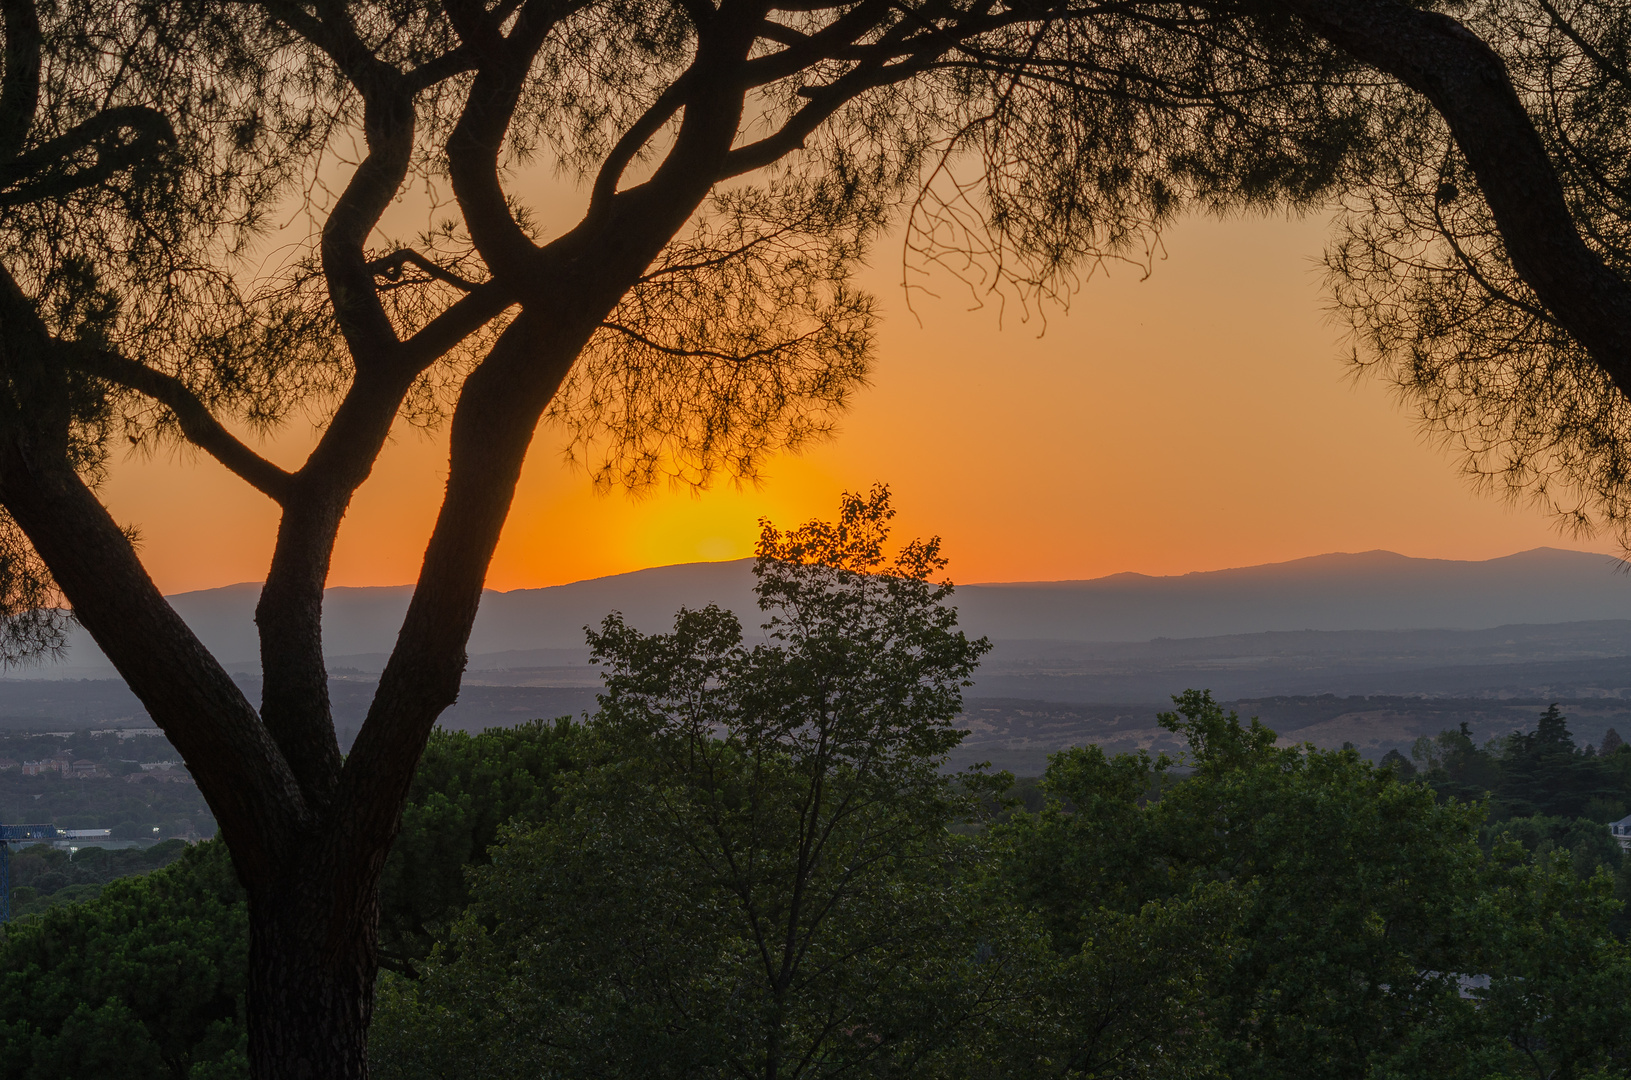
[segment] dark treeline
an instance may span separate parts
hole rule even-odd
[[[1625,865],[1621,848],[1605,826],[1631,812],[1631,748],[1610,728],[1601,748],[1576,745],[1563,712],[1554,704],[1538,716],[1535,727],[1477,745],[1465,725],[1418,740],[1409,759],[1393,750],[1381,761],[1404,777],[1423,780],[1443,798],[1485,802],[1487,813],[1484,830],[1486,848],[1502,837],[1517,841],[1534,853],[1568,848],[1578,873],[1587,877],[1600,865],[1617,875]],[[1621,899],[1631,899],[1631,876],[1620,882]]]
[[[182,839],[168,839],[147,847],[113,849],[91,846],[72,851],[43,844],[26,847],[11,859],[12,911],[14,917],[23,917],[58,903],[83,901],[97,896],[106,883],[128,876],[145,873],[174,862],[187,847]]]
[[[808,938],[816,962],[785,986],[782,1038],[808,1060],[794,1075],[900,1071],[914,1075],[1484,1077],[1626,1075],[1631,959],[1609,927],[1619,908],[1607,873],[1582,876],[1564,847],[1529,851],[1489,828],[1483,805],[1446,797],[1349,752],[1275,747],[1273,733],[1190,693],[1166,720],[1191,746],[1183,779],[1162,759],[1079,748],[1056,755],[1039,787],[1047,802],[1035,813],[1013,804],[977,825],[910,834],[876,865],[852,859],[836,869],[866,877]],[[471,735],[439,732],[428,750],[388,872],[381,943],[387,960],[373,1042],[374,1071],[383,1077],[721,1075],[762,1058],[773,980],[755,975],[743,893],[786,905],[796,876],[796,836],[769,828],[729,840],[694,816],[696,791],[670,773],[635,777],[604,729],[561,721]],[[209,841],[170,866],[16,925],[0,945],[1,1077],[245,1077],[246,906],[222,845]],[[741,882],[704,871],[713,852],[759,860]],[[953,780],[945,808],[971,809]]]

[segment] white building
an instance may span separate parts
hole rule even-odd
[[[1631,852],[1631,814],[1609,825],[1611,833],[1618,842],[1624,852]]]

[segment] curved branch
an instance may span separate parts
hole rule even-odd
[[[446,79],[475,69],[475,59],[461,46],[424,63],[408,72],[404,77],[404,89],[409,93],[415,95]]]
[[[747,84],[756,86],[791,76],[824,59],[834,59],[856,46],[862,37],[879,26],[888,13],[897,10],[893,0],[865,0],[813,34],[797,36],[802,40],[787,42],[784,49],[751,59],[744,67]],[[868,56],[884,49],[891,58],[899,54],[895,50],[909,31],[904,20],[895,26]],[[766,20],[760,24],[760,35],[772,40],[779,40],[797,32]],[[770,34],[764,33],[764,27],[777,27]]]
[[[199,399],[181,380],[112,351],[73,346],[66,346],[84,362],[87,370],[155,400],[171,410],[186,438],[250,485],[280,504],[286,503],[290,492],[291,474],[258,454],[228,431]]]
[[[451,425],[447,490],[401,630],[342,774],[342,799],[355,810],[345,837],[354,889],[366,882],[369,859],[380,858],[397,830],[402,806],[417,762],[437,716],[457,698],[469,636],[479,606],[488,565],[499,538],[539,418],[592,332],[593,322],[572,326],[546,325],[523,311],[464,385]]]
[[[442,0],[445,10],[466,45],[480,60],[462,109],[446,144],[449,179],[472,240],[494,276],[524,281],[539,249],[512,213],[499,176],[499,154],[534,60],[550,30],[579,5],[579,0],[555,3],[544,0],[522,0],[509,36],[502,36],[482,5],[465,0]]]
[[[672,82],[619,139],[607,156],[600,169],[595,180],[586,217],[593,218],[604,211],[616,193],[617,183],[641,148],[684,103],[690,73],[689,69]]]
[[[401,77],[401,73],[391,64],[380,59],[362,38],[344,6],[328,3],[320,5],[320,15],[309,12],[300,4],[283,0],[260,0],[268,13],[324,52],[364,95]]]
[[[803,146],[805,139],[848,102],[863,91],[910,79],[932,65],[939,50],[912,57],[895,64],[857,67],[832,83],[809,92],[810,101],[793,114],[780,129],[767,137],[729,151],[721,173],[721,179],[730,178],[765,167]]]
[[[521,94],[531,57],[523,62],[484,67],[473,81],[465,106],[447,142],[448,175],[473,243],[496,277],[523,279],[538,249],[513,215],[499,176],[499,151]]]
[[[1389,0],[1286,0],[1285,5],[1316,33],[1358,59],[1390,74],[1426,97],[1447,122],[1490,207],[1514,268],[1545,306],[1605,371],[1622,393],[1631,398],[1631,289],[1583,240],[1568,207],[1553,164],[1497,53],[1454,19]]]
[[[366,269],[375,276],[382,276],[393,283],[398,281],[406,265],[413,265],[435,280],[441,281],[468,293],[479,288],[481,284],[453,273],[417,251],[409,248],[404,248],[366,264]]]
[[[174,144],[175,134],[168,119],[153,109],[136,106],[109,108],[60,135],[0,166],[0,189],[0,206],[19,205],[36,199],[63,197],[101,182],[143,160],[162,146]],[[75,170],[69,163],[76,154],[88,149],[96,153],[96,163]],[[133,129],[136,138],[105,145],[105,141]]]
[[[375,289],[374,278],[363,253],[365,243],[401,187],[410,167],[416,121],[411,97],[394,87],[378,91],[365,91],[364,129],[368,152],[347,183],[324,225],[321,242],[321,259],[336,319],[359,370],[385,359],[400,341]]]

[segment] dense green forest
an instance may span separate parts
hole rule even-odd
[[[12,911],[14,918],[23,918],[60,903],[81,902],[98,896],[105,884],[124,877],[146,873],[174,862],[187,848],[185,840],[172,838],[150,846],[121,849],[108,849],[92,846],[72,851],[47,845],[31,845],[11,858]]]
[[[1079,748],[1055,756],[1045,778],[992,799],[992,783],[945,777],[909,807],[876,807],[849,819],[846,855],[804,876],[826,904],[778,1008],[745,912],[751,899],[784,930],[799,866],[796,818],[764,809],[810,788],[782,773],[751,784],[751,760],[717,739],[708,767],[652,753],[630,762],[629,732],[559,721],[470,735],[438,731],[423,761],[389,868],[380,939],[391,969],[382,977],[373,1041],[375,1069],[383,1077],[719,1075],[761,1057],[767,1029],[806,1059],[797,1075],[898,1071],[915,1075],[1496,1077],[1624,1075],[1631,1071],[1631,958],[1617,933],[1619,860],[1600,844],[1591,859],[1508,818],[1347,752],[1275,747],[1273,733],[1190,693],[1165,721],[1191,747],[1183,762]],[[245,905],[223,846],[209,841],[167,867],[15,925],[0,945],[0,994],[6,995],[0,1077],[244,1077]],[[1016,795],[1046,800],[1029,812]]]

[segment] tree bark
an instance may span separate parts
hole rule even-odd
[[[377,968],[377,884],[362,897],[362,910],[338,911],[333,869],[321,863],[315,871],[289,867],[288,875],[250,892],[250,955],[248,991],[250,1074],[260,1080],[363,1080],[367,1075],[367,1031],[373,1007],[373,989]],[[350,926],[361,932],[336,932]]]

